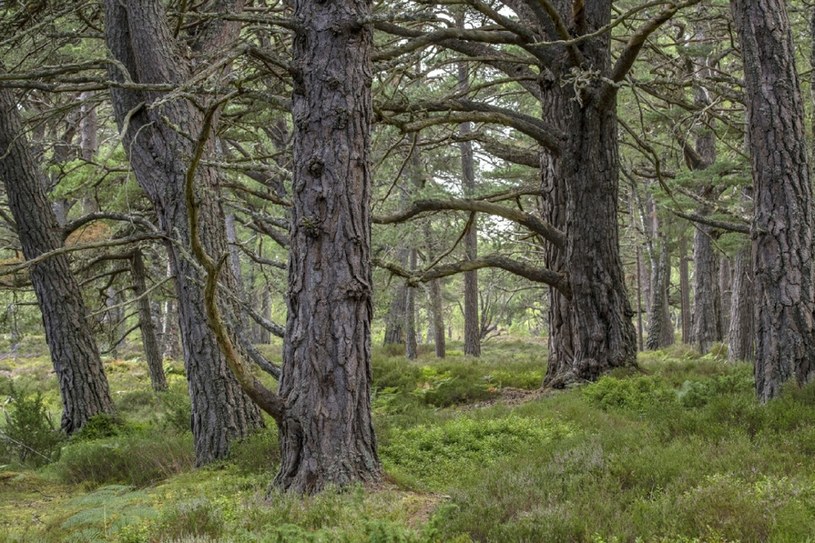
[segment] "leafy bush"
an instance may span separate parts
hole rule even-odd
[[[582,391],[584,397],[602,409],[606,410],[616,408],[631,410],[642,413],[656,405],[673,403],[677,400],[674,390],[661,380],[647,375],[633,378],[622,379],[613,377],[603,377],[596,382],[585,387]]]
[[[190,434],[160,434],[152,436],[144,435],[133,435],[86,441],[80,441],[64,446],[59,463],[54,464],[57,474],[66,483],[88,483],[94,485],[117,483],[141,486],[151,484],[180,472],[191,469],[194,465],[194,457]]]
[[[58,455],[60,443],[64,440],[63,434],[56,428],[43,400],[41,392],[30,394],[10,384],[9,389],[9,406],[4,412],[5,428],[0,431],[0,438],[3,444],[3,448],[7,456],[14,456],[22,463],[35,466],[42,465],[51,461]]]

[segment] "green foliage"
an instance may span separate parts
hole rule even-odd
[[[122,422],[113,415],[103,413],[90,418],[72,438],[82,440],[96,440],[116,436],[123,432],[124,428]]]
[[[191,469],[194,463],[190,434],[172,434],[162,433],[156,435],[142,434],[118,436],[110,438],[74,442],[64,447],[60,461],[53,466],[60,479],[67,483],[84,483],[95,485],[118,483],[142,486],[155,483],[179,472]]]
[[[511,416],[498,419],[480,419],[465,417],[456,418],[439,425],[429,426],[418,426],[405,430],[394,430],[390,435],[389,443],[382,448],[382,456],[389,471],[413,481],[435,488],[442,488],[453,483],[466,472],[476,466],[482,467],[494,463],[504,455],[534,445],[568,436],[573,431],[568,425],[556,422],[547,423],[529,418]]]
[[[666,404],[676,401],[676,396],[672,388],[660,380],[646,376],[633,377],[635,378],[623,379],[612,377],[602,377],[597,382],[587,385],[582,391],[584,397],[602,409],[618,408],[641,412],[655,404]]]
[[[5,427],[0,430],[0,452],[6,461],[10,461],[14,456],[21,463],[33,466],[40,466],[53,460],[59,454],[59,447],[64,438],[63,434],[56,428],[44,402],[41,392],[30,393],[9,382],[9,397],[7,406],[4,411]]]
[[[253,474],[261,474],[270,472],[279,461],[280,457],[278,435],[276,429],[270,428],[255,433],[232,445],[229,456],[230,463],[234,464],[240,473]]]
[[[207,537],[216,539],[220,537],[224,529],[224,520],[222,512],[205,497],[188,502],[179,504],[171,510],[163,514],[157,527],[151,534],[153,538],[163,541],[169,541],[192,537]]]
[[[162,414],[162,425],[169,429],[180,433],[190,431],[191,429],[191,403],[186,389],[179,387],[172,387],[170,390],[162,394],[159,401],[161,406]]]
[[[488,348],[483,359],[471,360],[455,354],[440,362],[428,356],[415,363],[402,358],[377,356],[374,361],[376,429],[387,481],[376,488],[357,487],[304,498],[268,490],[279,461],[277,434],[272,427],[233,445],[229,459],[209,468],[193,470],[191,435],[186,431],[188,402],[183,382],[172,383],[170,393],[153,395],[132,373],[139,368],[128,363],[111,375],[122,425],[93,421],[94,432],[114,431],[112,437],[72,439],[65,445],[60,460],[38,471],[0,472],[0,520],[10,528],[0,541],[214,542],[456,542],[487,541],[721,543],[756,541],[807,541],[815,531],[815,477],[808,468],[815,451],[815,386],[787,386],[780,397],[764,406],[755,401],[750,366],[731,364],[678,347],[644,355],[641,372],[618,373],[579,389],[546,394],[532,401],[436,407],[425,396],[457,380],[465,391],[518,386],[537,388],[543,369],[539,347],[507,344]],[[185,431],[176,432],[170,414],[178,412]]]

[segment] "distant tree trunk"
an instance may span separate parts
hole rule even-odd
[[[433,338],[435,349],[435,354],[437,358],[445,358],[446,354],[445,323],[444,324],[443,305],[442,282],[441,278],[428,282],[429,310],[430,308],[431,326],[433,333]],[[429,222],[425,222],[423,226],[425,242],[425,249],[428,261],[433,261],[436,257],[435,246]]]
[[[795,51],[786,6],[784,0],[732,0],[731,5],[742,48],[754,187],[753,253],[754,287],[756,305],[756,349],[755,368],[757,395],[762,402],[776,397],[785,381],[795,378],[799,384],[808,383],[815,375],[815,291],[813,285],[812,191],[809,178],[803,104],[795,63]]]
[[[617,214],[619,165],[616,112],[616,93],[607,93],[603,78],[593,79],[588,89],[578,90],[575,86],[562,84],[565,73],[545,73],[540,77],[543,110],[546,120],[561,130],[562,139],[560,156],[545,153],[542,162],[543,188],[548,210],[547,219],[566,234],[566,250],[551,251],[547,258],[551,270],[567,272],[572,295],[570,300],[551,290],[550,334],[552,347],[544,384],[555,388],[586,380],[592,380],[615,367],[635,366],[637,344],[619,250],[619,235]],[[572,2],[552,0],[561,13],[580,16],[576,23],[587,35],[604,27],[611,21],[611,2],[597,2],[576,14],[572,12]],[[586,65],[603,73],[610,73],[610,35],[601,33],[580,44],[580,52]],[[568,51],[563,48],[552,51],[557,54],[556,68],[567,72],[571,64]]]
[[[202,465],[226,457],[231,443],[264,426],[259,410],[243,391],[232,373],[208,323],[204,300],[204,274],[190,257],[191,235],[184,190],[189,162],[204,122],[204,112],[199,105],[181,97],[153,106],[166,98],[167,94],[113,87],[111,93],[115,117],[120,129],[124,129],[124,146],[137,180],[156,209],[160,227],[172,241],[166,245],[175,277],[179,320],[189,394],[192,404],[192,424],[197,464]],[[106,41],[112,56],[126,68],[136,83],[180,84],[190,78],[194,64],[180,56],[176,40],[167,24],[163,3],[153,0],[130,1],[106,0]],[[196,171],[195,185],[204,195],[199,204],[201,238],[208,253],[218,258],[228,253],[224,215],[218,195],[218,173],[210,166],[203,164]],[[240,27],[234,22],[226,23],[215,18],[201,28],[192,50],[199,55],[203,46],[212,51],[229,47]],[[223,309],[227,322],[239,323],[234,304],[224,302]],[[226,268],[221,276],[231,290],[235,290],[235,276]],[[120,68],[110,67],[109,75],[113,81],[123,81]],[[215,156],[214,142],[210,138],[205,147],[205,156]],[[241,2],[222,2],[221,9],[240,9]]]
[[[260,288],[260,314],[266,319],[271,320],[272,302],[272,298],[270,290],[266,284],[263,284]],[[271,334],[269,330],[262,326],[257,326],[255,341],[259,344],[267,344],[271,343]]]
[[[30,266],[29,272],[41,311],[46,337],[59,386],[63,408],[60,428],[69,435],[77,431],[94,415],[113,412],[108,385],[97,346],[92,335],[80,289],[70,269],[68,257],[61,253]],[[31,260],[63,246],[61,232],[45,192],[39,171],[29,147],[14,97],[8,89],[0,89],[0,172],[25,258]]]
[[[138,298],[139,321],[143,347],[153,390],[158,392],[167,390],[167,383],[163,368],[163,358],[160,352],[154,325],[150,299],[147,293],[146,279],[147,275],[141,250],[137,249],[133,254],[131,261],[131,270],[134,286],[134,292]]]
[[[428,290],[432,321],[433,336],[435,351],[436,358],[446,358],[446,350],[445,327],[443,311],[443,301],[442,286],[440,278],[429,282],[428,286]]]
[[[234,214],[228,213],[225,218],[225,229],[228,246],[229,258],[229,265],[234,276],[236,289],[235,294],[239,296],[242,300],[247,301],[246,291],[243,280],[240,257],[240,250],[237,245],[238,241],[237,236],[237,231]]]
[[[694,303],[692,337],[693,343],[701,354],[707,353],[715,342],[722,340],[720,296],[719,289],[719,261],[711,238],[712,228],[702,225],[696,225],[694,252],[695,271],[694,278]]]
[[[478,272],[474,271],[464,272],[464,354],[468,356],[481,357],[481,331],[479,315],[479,305]],[[462,138],[459,147],[461,155],[462,177],[462,184],[463,192],[466,197],[473,197],[476,189],[474,156],[472,142],[466,138],[473,132],[473,126],[471,122],[464,122],[459,125],[459,133]],[[476,219],[474,216],[464,236],[465,256],[467,260],[474,260],[478,258],[478,232]],[[458,91],[465,96],[470,87],[469,78],[469,71],[467,63],[458,63]],[[456,13],[456,24],[458,28],[464,29],[464,14],[463,10]]]
[[[161,334],[162,340],[162,349],[163,357],[175,360],[181,359],[182,355],[180,337],[178,329],[178,323],[177,304],[175,300],[171,298],[165,301],[163,305]],[[168,260],[166,264],[167,268],[167,278],[173,277],[172,263]]]
[[[651,313],[649,317],[648,339],[646,345],[647,350],[657,350],[674,344],[674,332],[670,314],[669,294],[670,278],[670,257],[666,240],[662,239],[659,244],[657,261],[652,282],[652,294]]]
[[[754,315],[754,283],[752,273],[752,264],[751,245],[746,245],[736,254],[733,274],[730,327],[728,337],[728,359],[732,361],[741,360],[750,361],[754,360],[754,329],[753,325]]]
[[[121,303],[121,294],[111,285],[104,290],[106,310],[104,316],[104,321],[108,338],[108,348],[105,352],[115,358],[118,358],[118,348],[124,342],[124,338],[119,334],[124,330],[123,326],[124,322],[124,312]]]
[[[401,345],[405,343],[405,324],[408,293],[408,287],[404,281],[400,280],[394,288],[394,291],[386,318],[386,324],[384,340],[384,345]],[[400,244],[397,250],[397,255],[396,259],[399,266],[406,269],[408,266],[410,251],[406,245]]]
[[[280,427],[281,465],[274,484],[280,488],[310,494],[331,485],[344,486],[358,482],[375,482],[382,476],[371,417],[370,383],[371,377],[370,327],[372,310],[370,249],[371,217],[370,125],[372,120],[371,83],[372,28],[365,21],[372,14],[370,1],[336,0],[327,4],[304,0],[294,0],[293,75],[294,165],[289,267],[288,314],[279,394],[287,407]]]
[[[416,294],[417,288],[412,286],[406,288],[405,323],[405,355],[408,360],[415,360],[418,356],[418,342],[416,320]],[[415,270],[417,265],[417,251],[413,249],[409,251],[409,270]]]
[[[687,251],[687,239],[683,233],[680,239],[679,245],[680,259],[680,290],[681,312],[681,340],[683,344],[691,344],[691,333],[692,327],[691,323],[690,296],[689,261]]]
[[[88,92],[84,92],[79,96],[82,103],[80,110],[81,117],[79,124],[81,153],[82,159],[88,162],[92,162],[98,149],[98,120],[95,105],[91,103],[92,93]],[[87,214],[95,212],[99,210],[96,200],[88,193],[82,200],[83,212]]]
[[[725,255],[719,259],[720,264],[719,271],[719,291],[721,296],[720,305],[720,313],[721,321],[720,325],[722,332],[722,339],[726,341],[730,326],[732,295],[732,274],[733,272],[730,258]]]

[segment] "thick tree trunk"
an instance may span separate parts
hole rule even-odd
[[[785,381],[795,378],[800,385],[815,377],[815,293],[813,286],[812,192],[809,177],[802,96],[795,67],[795,53],[786,6],[783,0],[733,0],[731,4],[743,53],[754,188],[753,256],[756,302],[756,348],[755,369],[757,393],[760,400],[766,401],[777,395]]]
[[[70,269],[68,257],[62,253],[30,266],[29,272],[42,314],[45,333],[58,382],[63,406],[61,429],[69,435],[79,429],[94,415],[113,412],[108,385],[99,353],[86,317],[86,311],[79,287]],[[0,88],[0,172],[25,258],[31,260],[62,246],[61,232],[45,192],[39,171],[29,147],[17,108],[17,103],[10,91]]]
[[[696,225],[694,252],[695,271],[694,276],[694,304],[692,334],[692,342],[701,354],[707,353],[715,342],[722,341],[721,316],[719,285],[719,264],[712,237],[712,228],[702,225]]]
[[[204,274],[188,254],[191,244],[189,214],[184,197],[186,175],[196,142],[203,125],[204,113],[197,105],[180,97],[165,102],[166,94],[113,88],[111,92],[116,119],[121,129],[125,127],[124,145],[137,180],[147,194],[156,210],[160,227],[172,241],[166,244],[176,283],[178,312],[187,379],[192,406],[192,424],[197,464],[201,465],[226,457],[231,442],[242,438],[263,425],[259,409],[241,389],[229,367],[208,324],[204,299]],[[106,39],[112,55],[127,68],[133,80],[139,83],[164,83],[179,84],[190,77],[191,65],[178,55],[174,39],[167,25],[163,5],[155,0],[139,0],[122,3],[117,0],[106,0]],[[199,203],[200,235],[207,252],[217,258],[227,253],[224,216],[217,193],[217,172],[209,166],[200,165],[195,180],[198,191],[204,195]],[[212,22],[213,26],[204,31],[209,40],[206,45],[214,50],[227,47],[232,36],[237,35],[237,24]],[[223,311],[230,323],[239,322],[233,304],[224,304]],[[223,275],[225,283],[234,291],[234,276],[225,268]],[[111,68],[110,77],[121,82],[122,75],[118,68]],[[214,144],[210,140],[205,149],[206,156],[215,156]]]
[[[732,361],[743,360],[752,361],[754,349],[754,284],[752,272],[752,263],[751,246],[747,245],[736,254],[733,274],[730,327],[728,337],[728,359]]]
[[[652,285],[653,285],[651,311],[649,318],[648,339],[646,345],[647,350],[657,350],[674,344],[674,332],[673,325],[670,315],[669,291],[670,281],[670,257],[666,241],[662,238],[659,242],[657,262],[654,271]]]
[[[547,217],[553,225],[564,230],[567,238],[565,250],[547,256],[553,270],[568,272],[572,296],[569,301],[553,291],[550,329],[552,349],[544,385],[558,387],[585,380],[593,380],[611,368],[636,365],[636,336],[620,258],[617,213],[619,160],[617,138],[616,101],[600,90],[606,85],[601,78],[591,81],[588,88],[580,90],[559,80],[564,74],[558,77],[549,74],[542,78],[543,110],[547,120],[562,129],[562,150],[559,157],[544,156],[543,165],[544,195],[549,198]],[[581,43],[580,50],[588,66],[605,74],[610,64],[610,39],[606,33]],[[611,16],[611,2],[601,2],[586,6],[577,24],[590,33],[608,24]],[[571,13],[571,3],[557,1],[565,13]]]
[[[149,296],[147,295],[146,276],[147,276],[141,250],[137,249],[133,254],[131,261],[131,270],[134,286],[134,292],[138,298],[139,321],[144,353],[147,364],[153,390],[158,392],[167,390],[167,383],[163,368],[163,359],[157,339]]]
[[[371,4],[366,0],[338,0],[326,3],[295,0],[295,30],[293,53],[294,185],[290,240],[288,312],[280,394],[287,407],[280,428],[281,466],[273,484],[281,488],[309,494],[327,487],[377,481],[381,473],[371,415],[370,386],[371,377],[370,342],[371,304],[370,223],[371,174],[370,170],[371,72],[372,29],[360,21],[370,17]]]

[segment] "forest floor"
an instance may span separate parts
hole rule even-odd
[[[466,359],[456,350],[440,362],[429,351],[413,362],[380,349],[374,355],[374,415],[385,481],[374,488],[356,488],[303,499],[268,491],[278,460],[276,431],[266,430],[235,446],[229,461],[194,470],[185,383],[180,363],[167,363],[171,391],[154,395],[139,353],[105,363],[118,411],[117,419],[100,419],[68,442],[48,430],[42,411],[58,420],[56,385],[48,360],[34,344],[0,360],[0,396],[6,415],[0,427],[0,542],[383,542],[696,542],[815,542],[815,387],[787,389],[781,398],[763,407],[754,400],[751,368],[745,364],[729,364],[714,354],[701,357],[684,347],[640,355],[641,370],[614,374],[595,383],[560,392],[538,392],[545,365],[545,349],[535,342],[488,342],[481,360]],[[268,346],[266,354],[279,359],[279,348]]]

